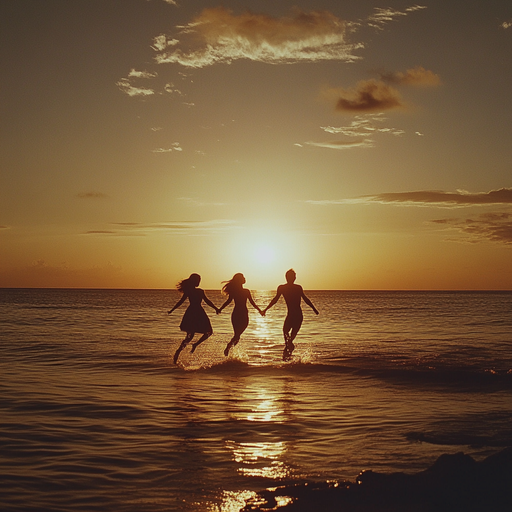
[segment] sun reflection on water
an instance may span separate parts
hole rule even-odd
[[[282,479],[289,475],[289,467],[281,460],[279,460],[286,451],[286,444],[283,442],[267,442],[239,443],[232,441],[227,441],[225,446],[232,451],[234,461],[240,464],[238,472],[244,476],[274,479]]]

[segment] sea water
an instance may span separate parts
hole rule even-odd
[[[351,481],[363,470],[412,473],[426,469],[443,453],[464,452],[479,460],[512,444],[512,292],[390,292],[312,291],[306,293],[321,313],[317,316],[304,304],[304,321],[291,362],[283,362],[282,325],[286,311],[282,300],[263,317],[251,309],[249,327],[227,359],[222,353],[232,334],[229,308],[218,316],[207,307],[215,333],[192,354],[186,347],[175,366],[171,358],[184,336],[178,329],[185,305],[168,317],[167,313],[180,296],[173,290],[54,290],[0,289],[0,508],[4,511],[75,511],[82,510],[149,511],[240,511],[260,490],[306,482]],[[260,306],[266,306],[274,294],[270,291],[253,291],[253,297]],[[209,298],[219,306],[224,300],[219,291],[207,291]],[[285,492],[276,507],[287,505]]]

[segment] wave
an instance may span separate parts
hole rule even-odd
[[[397,385],[409,385],[430,387],[435,386],[447,388],[451,391],[480,391],[485,392],[503,390],[512,390],[512,370],[497,371],[493,369],[448,366],[435,368],[422,365],[383,365],[379,367],[378,361],[359,358],[356,365],[353,361],[341,362],[317,362],[306,360],[297,357],[289,362],[277,361],[258,364],[244,359],[233,359],[197,361],[180,366],[184,370],[190,372],[199,372],[235,374],[239,373],[262,374],[272,375],[279,374],[311,375],[324,373],[331,374],[338,374],[368,379],[376,379]]]

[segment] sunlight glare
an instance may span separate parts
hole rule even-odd
[[[275,253],[274,249],[269,246],[263,245],[265,246],[260,246],[256,249],[255,254],[255,258],[258,263],[264,264],[268,264],[272,263],[275,259]]]

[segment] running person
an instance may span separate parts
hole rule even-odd
[[[207,298],[203,290],[198,287],[201,279],[200,275],[194,273],[187,279],[180,281],[177,285],[177,289],[182,293],[182,297],[168,313],[169,315],[176,309],[188,298],[190,303],[182,319],[180,326],[180,330],[187,333],[185,338],[175,353],[173,361],[176,364],[180,354],[187,344],[192,341],[196,333],[204,334],[197,342],[192,344],[191,352],[193,353],[199,344],[203,342],[213,334],[213,330],[210,320],[202,306],[202,300],[219,314],[220,310]]]
[[[277,303],[281,295],[284,297],[287,308],[287,315],[284,322],[283,328],[283,332],[285,343],[285,347],[283,353],[283,360],[287,360],[291,359],[292,353],[295,347],[293,343],[301,327],[303,320],[303,315],[301,307],[301,298],[318,316],[319,312],[304,293],[302,286],[295,284],[296,274],[294,270],[290,268],[285,275],[287,283],[279,286],[276,295],[264,310],[263,315],[269,309]]]
[[[243,274],[238,273],[222,287],[222,291],[229,296],[224,304],[219,308],[218,313],[219,313],[234,300],[235,303],[231,317],[234,334],[224,351],[224,355],[228,356],[230,349],[238,343],[242,334],[248,326],[249,318],[247,304],[247,300],[263,316],[263,312],[255,303],[249,290],[243,287],[246,281]]]

